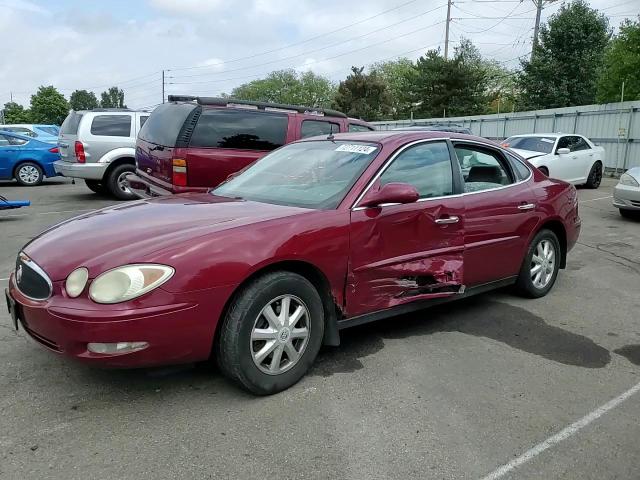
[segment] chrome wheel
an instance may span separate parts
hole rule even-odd
[[[295,366],[304,353],[308,343],[311,325],[308,308],[300,298],[292,295],[284,295],[271,300],[261,311],[254,323],[251,333],[251,351],[254,363],[262,372],[272,375],[281,374]]]
[[[118,188],[122,191],[127,194],[131,194],[131,192],[127,185],[126,178],[131,172],[127,171],[126,171],[124,172],[123,172],[117,177],[116,182]]]
[[[25,184],[31,185],[39,182],[40,178],[40,173],[36,167],[32,165],[25,165],[20,167],[18,171],[18,176],[21,181]]]
[[[531,262],[530,274],[534,287],[538,289],[543,289],[549,284],[553,277],[555,269],[556,255],[556,249],[553,243],[547,239],[543,239],[537,245],[532,257]]]

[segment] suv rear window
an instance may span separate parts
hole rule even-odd
[[[203,111],[193,132],[191,139],[190,146],[195,147],[210,147],[253,150],[272,150],[285,144],[288,121],[288,116],[279,114],[263,113],[230,109],[210,109]]]
[[[302,121],[301,134],[301,138],[312,137],[310,136],[328,135],[332,133],[338,133],[340,130],[339,124],[325,121],[307,120]]]
[[[83,114],[78,113],[71,111],[66,118],[63,123],[61,127],[61,133],[65,134],[76,135],[81,120],[83,116]]]
[[[188,117],[197,107],[191,103],[166,103],[155,108],[147,120],[143,124],[141,119],[141,129],[139,133],[139,138],[147,142],[168,147],[175,147],[178,138]]]
[[[131,134],[131,115],[98,115],[93,118],[91,129],[91,134],[98,136],[112,136],[129,137]]]

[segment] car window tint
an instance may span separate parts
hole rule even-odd
[[[365,132],[372,131],[375,130],[371,128],[363,125],[355,124],[349,124],[348,128],[349,132]]]
[[[58,136],[58,129],[55,127],[51,127],[43,126],[45,127],[40,126],[42,127],[38,127],[37,126],[38,130],[42,131],[46,134],[50,135],[51,136]]]
[[[65,134],[72,135],[76,135],[81,120],[84,114],[80,114],[74,111],[71,111],[66,118],[63,123],[60,129],[60,133]]]
[[[140,119],[140,127],[144,126],[144,125],[149,117],[148,115],[144,116],[141,116]]]
[[[8,140],[11,145],[23,145],[29,142],[28,141],[28,140],[20,138],[8,136]]]
[[[515,149],[526,150],[544,153],[551,153],[555,142],[555,138],[550,137],[532,136],[530,137],[510,137],[503,142],[503,146]]]
[[[519,180],[524,180],[529,177],[530,171],[528,167],[523,164],[520,160],[510,155],[509,154],[509,158],[514,171],[517,176]]]
[[[179,135],[181,146],[186,146],[186,142],[193,126],[190,122],[196,118],[199,112],[199,107],[191,103],[176,103],[170,102],[157,106],[139,131],[139,138],[147,142],[159,145],[173,147],[179,142]]]
[[[301,138],[304,138],[313,136],[328,135],[332,133],[339,133],[339,124],[330,122],[323,121],[309,120],[305,120],[302,122],[301,133]]]
[[[131,130],[131,115],[98,115],[93,118],[91,126],[91,134],[98,136],[110,136],[129,137]]]
[[[10,138],[11,137],[0,134],[0,147],[2,147],[9,146],[10,144]]]
[[[573,137],[576,139],[572,149],[572,151],[578,151],[590,149],[590,145],[586,142],[584,138],[580,137]]]
[[[570,149],[573,142],[572,141],[572,137],[566,136],[559,138],[556,150],[563,148],[568,148]]]
[[[195,147],[213,147],[235,149],[258,150],[273,150],[285,144],[288,121],[288,116],[279,114],[261,113],[228,109],[210,109],[204,111],[201,115],[191,137],[190,146]]]
[[[501,156],[499,152],[471,145],[455,145],[455,150],[465,182],[465,192],[472,192],[486,190],[496,188],[513,183],[514,181],[505,159]]]
[[[381,186],[393,182],[407,183],[413,185],[418,191],[421,198],[445,196],[453,194],[453,178],[449,151],[446,142],[430,142],[411,147],[401,153],[389,166],[380,177]]]

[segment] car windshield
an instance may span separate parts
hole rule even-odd
[[[555,142],[555,138],[551,137],[537,136],[532,136],[528,137],[510,137],[503,143],[509,148],[525,150],[539,152],[547,154],[552,152]]]
[[[231,179],[213,191],[213,195],[251,200],[268,203],[316,209],[331,209],[336,207],[365,169],[379,152],[379,146],[373,143],[325,140],[302,142],[285,146],[264,157],[237,176]]]

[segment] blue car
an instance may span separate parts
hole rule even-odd
[[[0,125],[0,130],[27,136],[44,142],[57,144],[59,133],[59,127],[55,125],[33,124],[11,124],[7,125]]]
[[[60,159],[58,147],[30,137],[0,130],[0,180],[15,178],[20,185],[31,186],[39,185],[45,177],[53,177],[57,175],[52,163]]]

